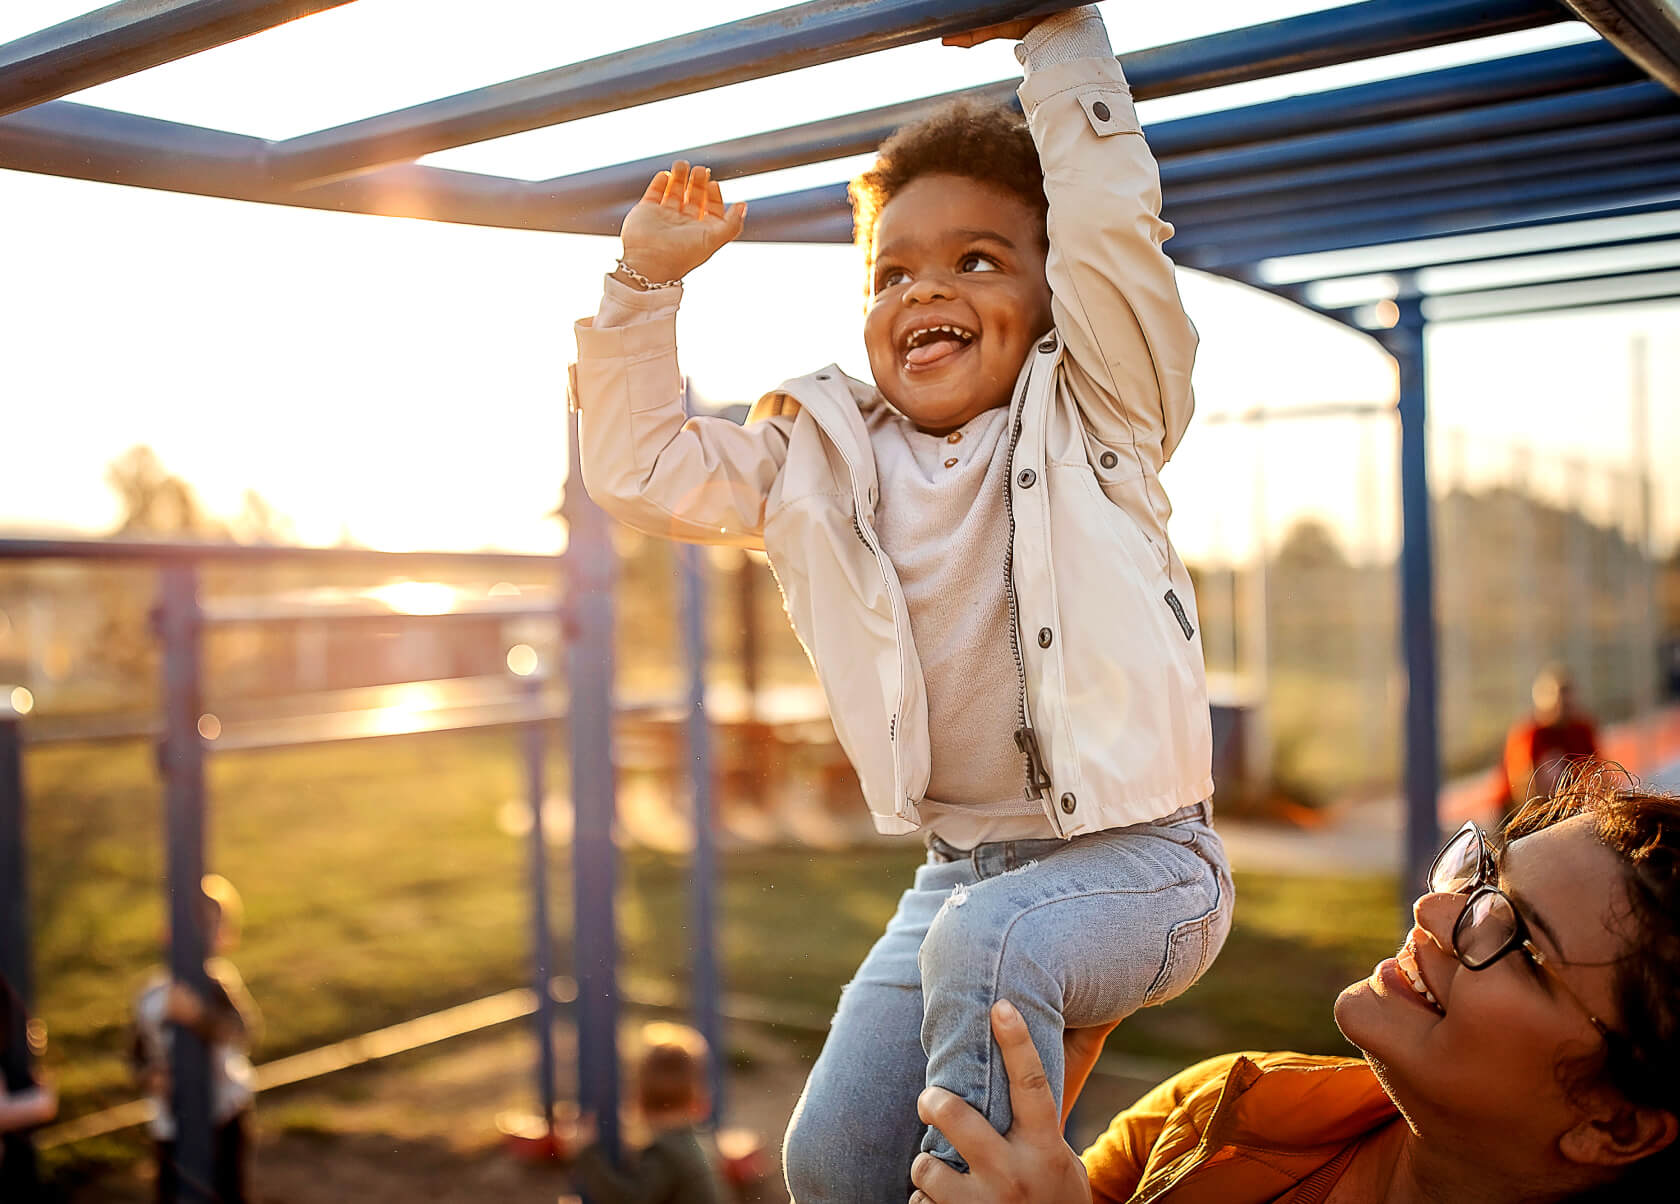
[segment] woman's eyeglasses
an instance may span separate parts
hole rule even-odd
[[[1521,952],[1533,965],[1548,976],[1580,1008],[1597,1031],[1608,1040],[1613,1031],[1598,1019],[1533,941],[1528,925],[1507,893],[1492,884],[1497,878],[1497,864],[1483,834],[1477,825],[1469,821],[1447,843],[1432,864],[1427,880],[1431,891],[1469,895],[1450,936],[1453,954],[1468,971],[1485,970],[1513,951]]]

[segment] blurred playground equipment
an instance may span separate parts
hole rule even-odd
[[[1597,33],[1542,49],[1156,123],[1147,132],[1159,161],[1176,262],[1265,289],[1372,336],[1398,365],[1396,481],[1401,522],[1397,624],[1403,638],[1401,763],[1407,799],[1402,892],[1409,894],[1437,843],[1442,737],[1434,527],[1472,496],[1449,493],[1441,515],[1432,506],[1426,433],[1426,329],[1429,324],[1680,296],[1673,254],[1680,242],[1680,13],[1658,0],[1366,0],[1126,55],[1127,70],[1140,100],[1175,95],[1585,19]],[[61,97],[343,4],[343,0],[124,0],[0,47],[0,168],[270,203],[528,229],[608,234],[649,172],[678,153],[709,162],[724,180],[861,153],[940,97],[830,118],[555,179],[526,181],[418,165],[434,151],[904,45],[1061,6],[1020,0],[818,0],[276,142],[90,106]],[[614,887],[613,556],[605,521],[574,488],[567,495],[568,548],[562,572],[566,714],[571,752],[580,1101],[614,1144],[618,1111]],[[203,962],[188,903],[204,867],[205,758],[215,747],[323,738],[319,730],[282,737],[203,709],[202,635],[219,624],[281,621],[279,613],[220,614],[201,602],[197,578],[206,559],[330,556],[322,551],[0,541],[5,561],[135,557],[158,566],[163,679],[160,769],[167,787],[173,968],[191,980]],[[717,1051],[716,979],[710,951],[710,752],[698,590],[683,611],[689,687],[684,710],[696,824],[694,902],[697,1025]],[[533,683],[475,716],[523,730],[531,808],[534,975],[541,1043],[550,995],[542,863],[542,741],[531,734],[559,715],[551,695]],[[7,851],[0,956],[13,983],[29,983],[20,836],[23,808],[19,722],[0,722],[0,843]],[[755,200],[747,239],[841,243],[852,237],[843,183]],[[190,1183],[210,1164],[203,1048],[188,1039],[175,1045],[181,1159]],[[1634,552],[1595,552],[1613,572],[1649,580],[1649,489],[1639,488],[1641,519],[1619,536]],[[1551,536],[1532,502],[1511,502],[1513,537],[1537,548],[1510,571],[1533,574]],[[1596,633],[1628,620],[1605,606],[1575,649],[1596,680],[1619,675]],[[1656,669],[1629,657],[1635,706],[1654,701]],[[1489,581],[1454,570],[1440,585],[1447,598],[1484,594]],[[1453,629],[1444,630],[1473,669],[1494,653]],[[405,730],[452,727],[474,718],[445,709]],[[551,1052],[543,1045],[538,1072],[545,1109],[553,1097]],[[1560,539],[1593,545],[1597,537],[1563,522]],[[1529,464],[1508,492],[1527,499],[1534,478]],[[1012,81],[973,90],[1008,104]],[[1493,572],[1488,556],[1473,553],[1465,572]],[[1482,272],[1473,284],[1444,270],[1468,264]],[[1635,589],[1620,577],[1603,592],[1631,598]],[[1282,635],[1260,609],[1262,641]]]

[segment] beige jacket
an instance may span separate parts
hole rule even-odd
[[[1024,787],[1063,837],[1152,820],[1211,795],[1211,737],[1197,616],[1189,575],[1166,538],[1170,507],[1157,475],[1192,415],[1191,369],[1197,342],[1161,244],[1172,231],[1159,217],[1159,179],[1117,62],[1103,57],[1034,70],[1019,91],[1045,169],[1054,323],[1022,368],[1013,396],[1009,509],[1014,543],[1006,563],[1014,609]],[[791,622],[813,663],[879,831],[898,834],[918,827],[930,769],[925,690],[901,589],[871,525],[880,487],[861,409],[886,403],[873,388],[831,366],[787,383],[758,401],[744,426],[713,418],[684,418],[673,316],[609,329],[579,323],[575,389],[585,486],[604,510],[639,530],[686,541],[764,549],[776,573]],[[664,291],[631,300],[652,310],[669,304]]]

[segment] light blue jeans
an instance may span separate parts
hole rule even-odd
[[[990,1028],[989,1008],[1008,997],[1024,1016],[1059,1102],[1064,1072],[1063,1029],[1110,1023],[1175,997],[1198,979],[1218,953],[1229,930],[1234,892],[1224,851],[1204,802],[1150,823],[1075,838],[1001,842],[963,851],[930,839],[929,858],[842,996],[828,1036],[789,1124],[782,1151],[787,1184],[795,1204],[900,1204],[913,1192],[908,1167],[921,1148],[966,1171],[966,1166],[941,1133],[919,1122],[915,1100],[925,1085],[938,1085],[960,1095],[1005,1133],[1013,1121],[1006,1077]]]

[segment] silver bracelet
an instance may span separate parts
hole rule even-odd
[[[621,258],[616,263],[617,269],[627,276],[644,290],[656,290],[677,287],[682,284],[681,278],[662,281],[654,281],[633,268]]]

